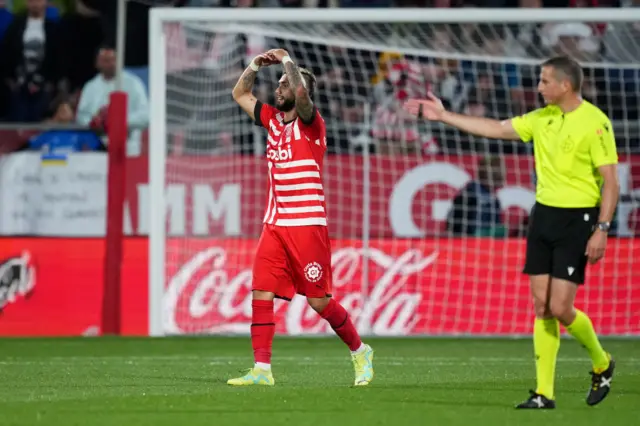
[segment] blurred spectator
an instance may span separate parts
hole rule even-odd
[[[605,55],[608,60],[620,63],[636,63],[640,57],[640,22],[621,22],[610,24],[603,40],[605,51]],[[627,7],[640,7],[640,0],[633,0],[623,6]]]
[[[115,50],[109,47],[104,47],[99,50],[97,61],[98,74],[85,85],[81,94],[77,114],[77,123],[81,125],[88,125],[95,130],[106,132],[108,127],[107,117],[106,113],[110,95],[115,89],[116,57]],[[130,130],[130,135],[127,145],[127,154],[131,156],[140,155],[141,151],[141,129],[149,124],[149,103],[145,88],[140,78],[123,69],[122,74],[122,89],[127,95],[127,119]]]
[[[68,13],[61,18],[60,29],[61,47],[60,51],[61,59],[61,68],[64,80],[64,89],[69,93],[79,92],[87,81],[94,77],[96,64],[96,52],[101,45],[104,38],[104,31],[101,22],[102,18],[97,10],[91,9],[81,0],[77,0],[74,12]]]
[[[101,140],[94,132],[88,130],[84,131],[80,130],[56,129],[52,129],[32,138],[29,142],[29,149],[41,151],[46,154],[57,156],[60,155],[65,155],[72,152],[101,150],[103,147]],[[72,106],[70,99],[62,95],[53,101],[51,116],[47,122],[54,125],[69,125],[74,122],[74,118]]]
[[[56,23],[45,17],[46,0],[27,0],[27,13],[15,17],[9,26],[2,42],[3,62],[3,80],[8,86],[11,94],[9,118],[13,121],[34,122],[41,120],[51,99],[59,75],[58,54],[59,41],[58,36],[58,29]]]
[[[480,98],[484,101],[490,115],[501,117],[513,116],[524,112],[519,109],[514,109],[523,98],[522,87],[519,68],[514,64],[500,60],[493,62],[464,61],[462,65],[465,80],[474,87],[478,89]],[[485,24],[477,27],[472,37],[481,55],[497,58],[508,57],[505,40],[509,36],[506,27]]]
[[[335,7],[339,5],[337,0],[280,0],[280,7],[291,7],[320,8]],[[261,3],[261,6],[265,7],[265,3]]]
[[[47,18],[54,20],[58,19],[61,15],[66,13],[71,12],[75,9],[75,0],[48,0],[48,4],[46,8],[45,14]],[[28,9],[28,0],[12,0],[12,8],[13,12],[18,14],[23,13]]]
[[[506,229],[503,225],[501,214],[501,206],[495,192],[502,184],[503,180],[502,171],[504,167],[499,157],[484,157],[479,160],[478,167],[478,180],[470,180],[454,199],[447,221],[447,230],[454,236],[491,236],[502,237],[506,236]]]
[[[0,39],[1,41],[13,18],[13,14],[5,7],[6,5],[4,0],[0,0]]]
[[[340,7],[347,8],[355,8],[364,7],[368,8],[393,7],[393,0],[340,0]]]
[[[543,27],[543,31],[544,35],[543,42],[554,54],[561,55],[568,55],[579,61],[588,61],[597,60],[600,47],[600,43],[598,37],[594,32],[593,27],[584,23],[578,22],[571,23],[548,24]]]
[[[433,77],[430,71],[430,65],[424,65],[414,59],[409,59],[403,56],[386,52],[381,55],[380,60],[388,61],[388,64],[380,64],[379,68],[386,70],[386,78],[378,83],[385,86],[384,91],[377,90],[385,95],[378,102],[375,112],[372,135],[376,140],[377,152],[384,154],[399,153],[411,153],[420,152],[426,143],[432,153],[435,149],[430,135],[421,134],[418,130],[416,121],[402,109],[403,103],[410,98],[424,98],[431,89],[430,81]]]
[[[362,141],[358,136],[366,132],[363,125],[365,121],[364,110],[371,87],[362,81],[364,76],[358,71],[366,61],[358,51],[336,46],[329,46],[323,53],[322,58],[308,58],[311,63],[318,60],[331,65],[323,74],[321,69],[315,71],[320,75],[318,79],[318,87],[316,103],[323,112],[327,125],[328,152],[333,153],[344,153],[353,152],[353,144],[367,143],[370,139],[364,134]]]

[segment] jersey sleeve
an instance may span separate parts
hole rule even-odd
[[[278,111],[276,108],[270,105],[257,101],[254,109],[255,125],[261,127],[268,129],[270,120],[275,117]]]
[[[300,128],[312,141],[325,138],[325,125],[324,120],[315,106],[314,107],[314,111],[311,120],[305,123],[301,118],[299,121]]]
[[[535,110],[528,113],[511,119],[511,123],[515,131],[523,142],[528,142],[533,139],[535,122],[539,114],[539,110]]]
[[[614,164],[618,164],[618,157],[617,153],[614,132],[610,120],[606,119],[596,127],[595,131],[589,136],[591,138],[590,145],[590,151],[592,162],[595,168],[605,165]]]

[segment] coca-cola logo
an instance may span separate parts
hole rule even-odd
[[[420,273],[437,260],[438,252],[433,252],[426,256],[418,249],[409,249],[396,256],[390,255],[377,248],[344,247],[334,250],[332,255],[333,285],[334,294],[350,313],[359,331],[383,335],[403,335],[411,332],[419,320],[418,309],[422,296],[414,284]],[[244,255],[244,265],[238,266],[237,259],[223,247],[211,247],[197,253],[182,265],[170,279],[164,294],[163,307],[163,329],[166,334],[200,333],[248,333],[251,321],[251,289],[252,273],[250,264]],[[278,302],[275,309],[276,318],[282,320],[287,334],[314,334],[331,332],[328,325],[307,303],[305,297],[297,297],[289,304]]]
[[[27,252],[23,252],[20,257],[14,257],[0,261],[0,311],[4,309],[7,305],[16,301],[21,296],[29,296],[35,285],[35,269],[31,263],[31,255]]]

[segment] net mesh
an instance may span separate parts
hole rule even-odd
[[[168,216],[166,266],[167,286],[163,311],[165,333],[249,332],[251,268],[266,201],[266,162],[264,156],[266,132],[253,125],[231,98],[231,88],[254,56],[274,47],[285,48],[297,63],[313,71],[319,81],[315,102],[327,123],[328,156],[325,160],[324,181],[333,248],[335,297],[350,309],[360,331],[378,334],[473,334],[509,335],[529,333],[532,311],[526,277],[521,274],[528,213],[534,202],[535,177],[531,144],[482,140],[437,123],[417,122],[403,114],[402,103],[432,90],[450,110],[476,116],[508,118],[541,106],[536,90],[539,60],[558,53],[568,54],[582,61],[585,73],[584,97],[599,106],[613,121],[620,157],[621,199],[606,259],[588,271],[587,284],[577,300],[603,334],[640,334],[640,269],[633,267],[632,253],[639,249],[640,145],[638,126],[640,100],[640,66],[632,63],[640,56],[640,23],[526,23],[514,24],[350,23],[247,23],[192,21],[165,23],[167,68],[166,89]],[[294,334],[330,331],[299,296],[290,305],[278,304],[278,332]],[[282,66],[261,69],[253,91],[260,100],[271,103]]]

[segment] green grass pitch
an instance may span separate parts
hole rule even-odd
[[[0,426],[59,425],[195,426],[343,425],[356,426],[392,425],[479,426],[632,425],[640,422],[640,340],[605,340],[605,346],[617,359],[618,367],[612,394],[598,407],[587,407],[584,400],[589,383],[590,362],[585,351],[573,340],[562,340],[557,371],[557,409],[553,411],[515,411],[512,406],[526,397],[528,389],[534,386],[534,364],[530,340],[413,339],[368,339],[375,351],[375,381],[367,388],[352,388],[353,372],[347,349],[335,338],[304,339],[275,337],[273,365],[276,387],[230,388],[224,381],[253,364],[249,338],[200,337],[196,338],[132,339],[128,338],[40,339],[0,339]]]

